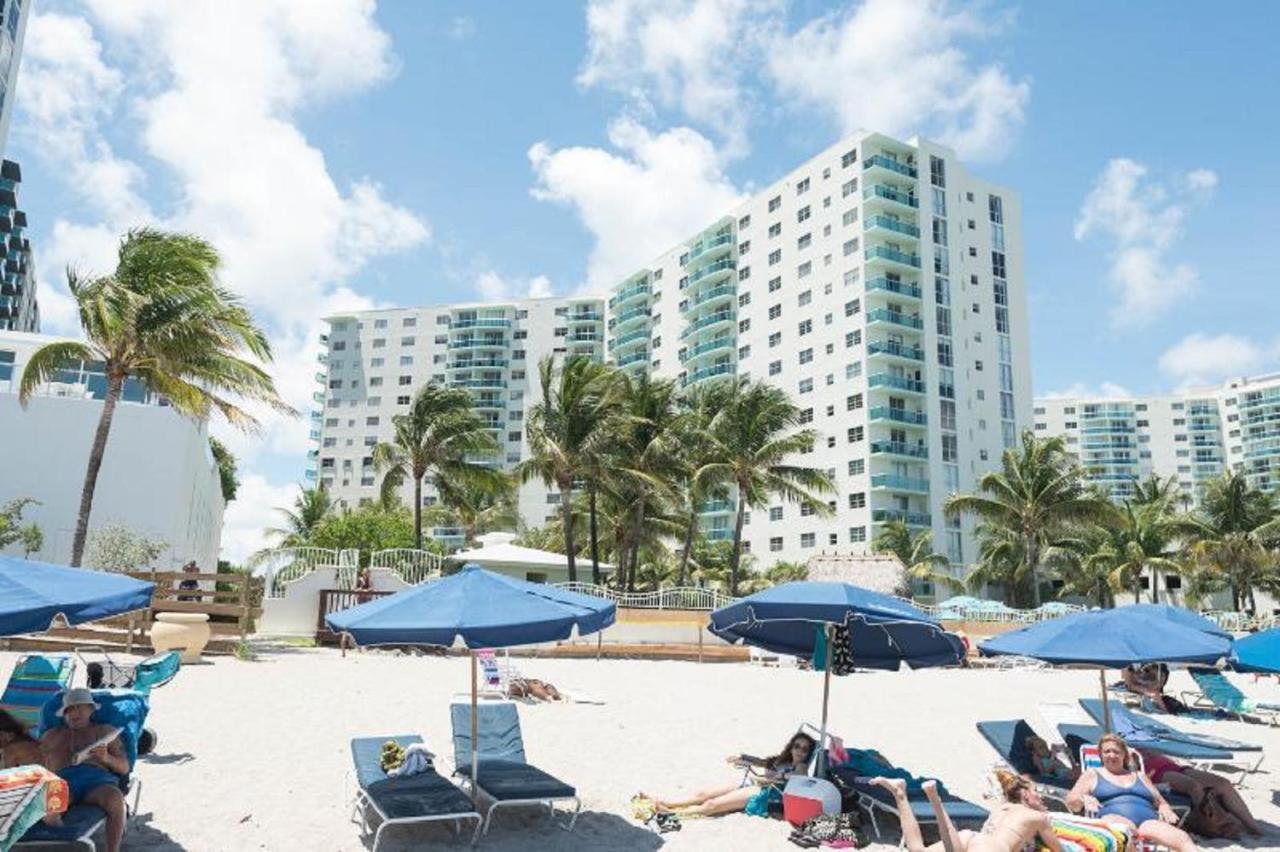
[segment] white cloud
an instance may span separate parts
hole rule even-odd
[[[536,143],[528,152],[537,180],[533,193],[536,198],[571,206],[596,240],[588,264],[586,288],[602,291],[713,219],[724,214],[743,197],[724,172],[723,158],[710,140],[686,126],[655,134],[631,119],[617,119],[609,127],[609,139],[615,151],[592,147],[552,148],[548,143]]]
[[[1149,178],[1146,165],[1124,158],[1111,159],[1084,200],[1073,233],[1078,241],[1097,234],[1111,243],[1109,275],[1113,286],[1120,292],[1121,300],[1111,314],[1115,325],[1135,327],[1149,324],[1196,290],[1200,278],[1192,265],[1171,261],[1168,254],[1182,234],[1188,213],[1211,196],[1219,180],[1214,172],[1200,168],[1179,176],[1169,186]]]
[[[1215,335],[1194,332],[1166,350],[1159,359],[1160,369],[1183,385],[1191,385],[1215,383],[1231,377],[1241,377],[1273,369],[1280,363],[1280,338],[1267,343],[1258,342],[1246,337],[1227,333]]]
[[[262,535],[264,527],[275,527],[282,526],[284,519],[275,509],[283,507],[291,507],[300,487],[294,484],[273,484],[259,474],[241,475],[236,498],[228,505],[224,518],[220,557],[241,565],[247,557],[264,546],[265,542]]]
[[[978,65],[961,46],[964,40],[994,36],[1004,29],[1003,19],[967,11],[940,0],[867,0],[818,18],[770,44],[768,67],[781,95],[831,114],[845,133],[860,129],[875,130],[899,136],[921,133],[953,146],[962,157],[979,160],[996,160],[1008,151],[1022,124],[1031,84],[1025,79],[1015,80],[997,64]]]
[[[1132,396],[1131,392],[1126,388],[1118,384],[1110,382],[1102,382],[1097,388],[1084,383],[1077,382],[1064,389],[1037,395],[1037,398],[1050,399],[1085,399],[1096,400],[1126,398]]]
[[[544,275],[539,275],[526,279],[505,277],[492,270],[488,270],[476,276],[475,287],[481,300],[488,302],[502,302],[523,299],[545,298],[553,295],[554,291],[550,279]]]

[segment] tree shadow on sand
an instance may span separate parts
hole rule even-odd
[[[184,764],[194,760],[195,756],[188,752],[182,752],[178,753],[162,754],[152,753],[138,757],[142,763],[161,765]]]
[[[187,848],[163,831],[152,824],[152,815],[148,813],[139,815],[131,821],[125,833],[123,845],[123,849],[137,849],[160,850],[160,852],[183,852]]]

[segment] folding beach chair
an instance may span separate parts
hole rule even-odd
[[[1280,725],[1280,705],[1255,702],[1250,699],[1219,670],[1204,668],[1190,668],[1189,672],[1199,688],[1198,692],[1187,691],[1182,693],[1182,699],[1192,707],[1216,710],[1242,720],[1259,719],[1273,725]]]
[[[39,726],[41,710],[50,699],[70,686],[75,669],[75,660],[69,655],[51,655],[31,654],[19,658],[11,674],[0,701],[0,708],[6,711],[34,732]]]
[[[898,812],[896,800],[889,791],[877,785],[866,783],[859,779],[871,777],[901,778],[907,781],[907,796],[913,813],[919,823],[936,825],[937,819],[931,804],[923,792],[921,785],[925,778],[918,777],[869,751],[849,749],[852,760],[847,764],[830,768],[828,773],[841,792],[853,797],[871,819],[873,830],[877,838],[882,837],[877,814],[886,813],[896,817]],[[938,792],[945,811],[957,826],[980,825],[988,819],[989,813],[985,808],[952,794],[939,781]]]
[[[1133,738],[1136,745],[1143,745],[1143,737],[1150,736],[1162,741],[1180,742],[1233,753],[1234,757],[1230,764],[1246,773],[1256,772],[1266,757],[1260,746],[1239,741],[1196,732],[1181,730],[1133,709],[1113,706],[1111,710],[1113,729],[1127,740]],[[1080,699],[1080,706],[1097,722],[1103,723],[1103,708],[1100,699]]]
[[[572,831],[582,805],[574,787],[527,763],[517,707],[511,700],[483,700],[477,706],[478,741],[478,779],[472,779],[471,697],[455,698],[450,707],[454,750],[455,773],[476,791],[492,801],[484,817],[482,834],[487,834],[495,811],[501,807],[545,805],[554,817],[556,803],[571,803],[573,807],[568,823],[559,827]]]
[[[153,689],[167,684],[176,676],[180,667],[180,654],[176,651],[160,652],[133,664],[114,657],[104,648],[95,645],[75,648],[75,655],[85,669],[92,688],[131,689],[147,695]],[[102,679],[101,684],[92,684],[93,677],[88,674],[95,665],[100,668]]]
[[[1038,735],[1024,719],[977,722],[977,729],[999,756],[1003,765],[1015,772],[1031,779],[1041,796],[1059,803],[1064,807],[1067,794],[1073,783],[1070,779],[1045,774],[1040,772],[1026,743],[1028,738]]]
[[[390,827],[433,822],[451,822],[455,834],[460,831],[462,820],[474,821],[471,842],[477,841],[482,820],[471,799],[460,788],[432,769],[404,777],[391,777],[381,768],[381,749],[386,742],[393,741],[403,748],[423,742],[421,737],[414,735],[356,738],[350,742],[354,768],[348,773],[348,784],[353,778],[357,786],[352,797],[352,821],[359,821],[363,835],[367,836],[371,828],[371,813],[377,816],[378,824],[374,834],[372,850],[376,852],[383,837],[384,830]]]
[[[93,723],[109,724],[120,729],[120,741],[130,768],[130,774],[120,779],[120,789],[125,796],[127,817],[131,820],[137,813],[143,783],[132,772],[139,755],[139,742],[149,710],[148,698],[138,692],[127,690],[92,690],[93,699],[99,706],[90,717]],[[63,815],[62,826],[50,826],[38,823],[31,827],[14,848],[19,850],[53,846],[77,845],[90,852],[95,849],[93,837],[105,824],[106,816],[100,808],[84,803],[70,807]],[[40,730],[42,734],[63,724],[57,713],[63,697],[58,693],[41,709]]]

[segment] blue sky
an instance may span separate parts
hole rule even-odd
[[[1173,14],[1160,3],[858,3],[770,0],[600,0],[590,3],[496,4],[263,0],[230,17],[223,2],[41,1],[31,22],[7,156],[21,161],[49,331],[72,331],[60,271],[67,263],[107,269],[114,237],[131,225],[149,222],[206,233],[225,253],[227,282],[249,298],[275,340],[281,386],[298,407],[309,407],[318,317],[333,310],[382,304],[414,304],[596,288],[858,126],[954,143],[978,173],[1022,192],[1035,391],[1146,392],[1278,367],[1273,276],[1280,257],[1272,214],[1280,167],[1271,149],[1280,124],[1268,86],[1280,78],[1280,60],[1271,42],[1280,14],[1267,3],[1232,4],[1210,15]],[[286,502],[304,467],[305,426],[268,419],[261,435],[234,440],[245,466],[246,489],[228,516],[228,551],[238,556],[254,544],[268,507]]]

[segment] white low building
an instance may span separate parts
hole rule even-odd
[[[161,570],[176,569],[194,559],[203,571],[213,572],[216,566],[225,506],[218,469],[210,451],[206,424],[183,417],[137,384],[129,383],[116,410],[96,488],[89,530],[117,524],[166,546],[153,566]],[[44,547],[31,558],[65,564],[70,558],[80,498],[93,435],[101,413],[105,379],[98,365],[77,363],[35,394],[25,409],[18,404],[18,388],[26,361],[34,351],[58,337],[0,331],[0,440],[6,448],[4,471],[0,478],[0,504],[27,497],[40,502],[27,508],[22,522],[35,521],[44,533]]]

